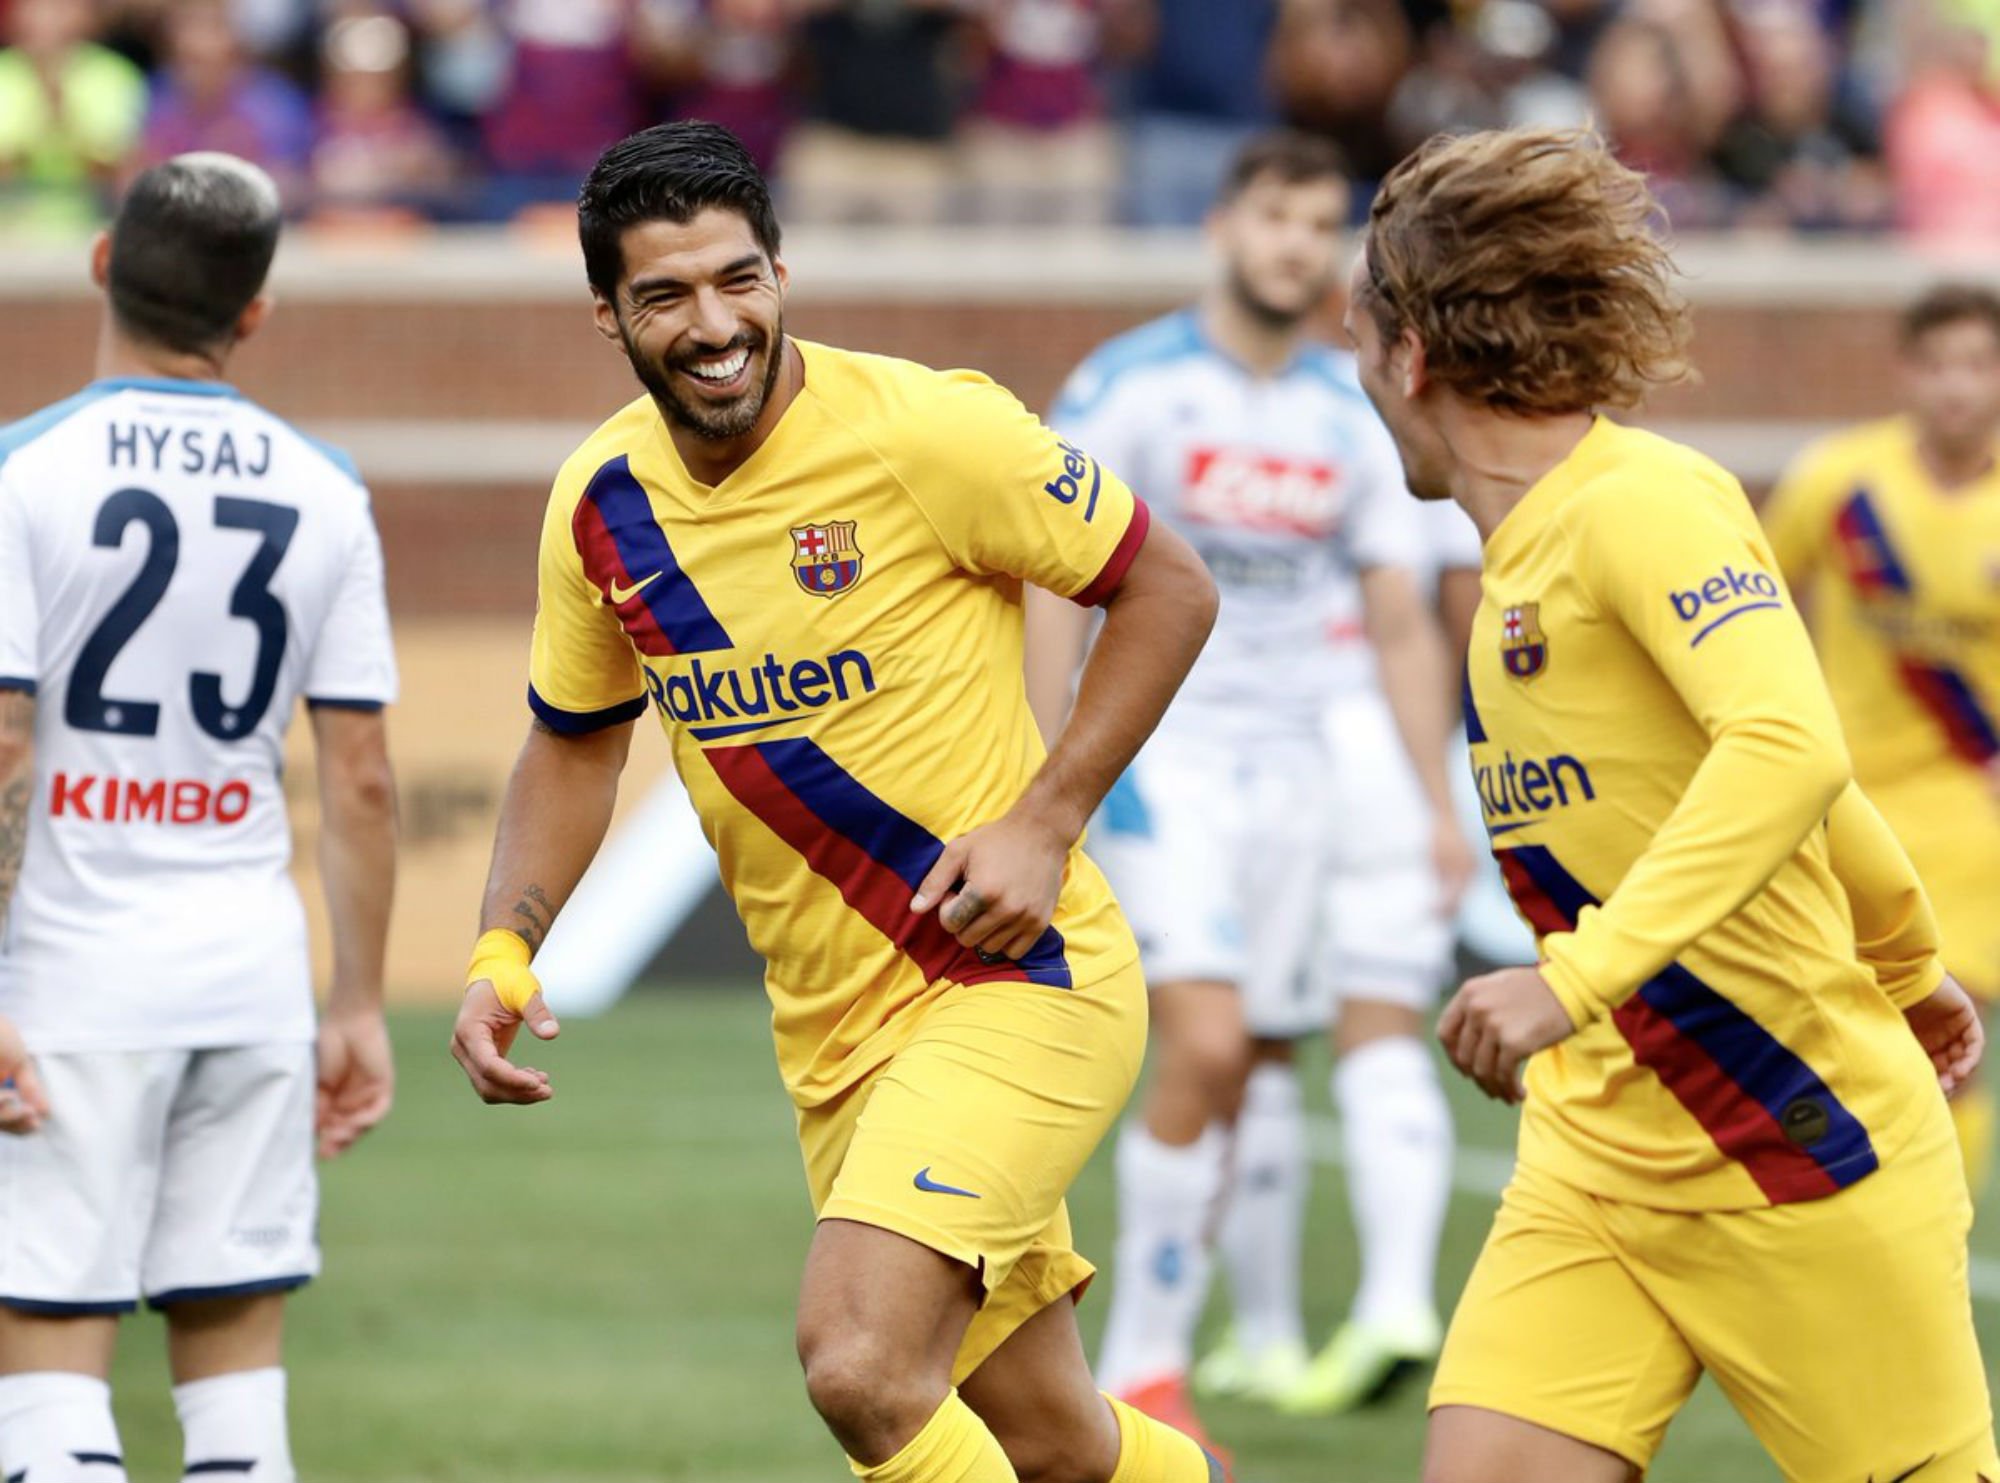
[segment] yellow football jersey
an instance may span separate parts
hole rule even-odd
[[[1488,540],[1468,668],[1467,724],[1485,821],[1516,904],[1539,936],[1546,977],[1578,1027],[1574,1036],[1530,1060],[1521,1162],[1604,1197],[1671,1209],[1731,1209],[1820,1197],[1862,1178],[1903,1144],[1937,1084],[1900,1011],[1939,983],[1935,924],[1908,861],[1863,795],[1849,786],[1832,703],[1755,516],[1734,479],[1694,451],[1600,418],[1573,453],[1526,495]]]
[[[716,487],[689,476],[651,399],[636,400],[600,427],[558,474],[543,530],[529,702],[546,725],[571,733],[635,718],[651,699],[753,947],[765,958],[782,1074],[800,1105],[823,1103],[897,1053],[921,1007],[950,986],[1015,981],[1084,989],[1135,961],[1138,950],[1104,878],[1079,848],[1070,854],[1054,924],[1020,962],[982,960],[909,902],[946,840],[1000,816],[1016,801],[1045,756],[1024,694],[1022,611],[1024,582],[1093,604],[1116,586],[1145,536],[1147,512],[1122,483],[985,378],[799,342],[806,384],[757,453]]]
[[[1764,512],[1770,539],[1787,581],[1809,601],[1809,617],[1860,780],[1868,787],[1901,780],[1913,771],[1938,767],[1983,768],[2000,750],[2000,468],[1961,490],[1940,491],[1920,461],[1913,425],[1901,417],[1849,430],[1809,450],[1782,481]]]

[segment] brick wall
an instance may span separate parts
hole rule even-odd
[[[233,378],[273,409],[310,429],[328,421],[593,424],[636,392],[620,353],[596,336],[581,292],[570,303],[555,297],[438,303],[283,300],[266,334],[245,347],[232,371]],[[1893,310],[1879,306],[1757,308],[1721,303],[1697,310],[1698,383],[1660,394],[1651,412],[1684,422],[1843,419],[1879,414],[1892,393],[1887,355]],[[532,604],[532,549],[551,466],[521,466],[517,477],[412,482],[373,471],[396,608],[403,616],[522,613]],[[1095,307],[1060,301],[998,303],[821,298],[796,305],[789,326],[803,336],[944,365],[975,365],[1014,389],[1033,406],[1045,406],[1069,368],[1105,338],[1173,306],[1172,299]],[[86,297],[9,302],[6,309],[12,355],[0,362],[0,416],[17,414],[64,396],[89,377],[98,307]]]

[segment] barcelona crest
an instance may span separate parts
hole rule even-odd
[[[1539,603],[1527,603],[1503,609],[1500,647],[1503,664],[1509,675],[1520,680],[1532,679],[1545,668],[1548,660],[1548,641],[1539,624]]]
[[[796,579],[807,593],[831,598],[850,589],[860,580],[863,558],[856,541],[857,521],[838,521],[825,524],[793,528],[790,532],[794,542],[793,566]]]

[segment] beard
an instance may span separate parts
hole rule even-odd
[[[1307,319],[1323,298],[1323,294],[1310,295],[1304,304],[1296,307],[1276,305],[1258,292],[1237,265],[1232,264],[1227,271],[1227,287],[1231,298],[1241,311],[1261,326],[1273,332],[1287,332],[1295,329]]]
[[[739,334],[726,346],[685,353],[658,362],[646,356],[621,327],[621,335],[632,370],[665,416],[672,422],[702,439],[721,442],[741,437],[753,430],[775,390],[782,367],[783,326],[781,318],[770,335],[747,331]],[[688,395],[680,378],[694,360],[737,348],[746,349],[753,363],[761,354],[765,361],[762,375],[732,401],[721,404],[702,402]]]

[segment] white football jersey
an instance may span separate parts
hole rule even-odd
[[[1158,730],[1254,741],[1317,734],[1328,697],[1349,678],[1327,660],[1326,615],[1341,602],[1358,608],[1358,574],[1373,566],[1422,567],[1426,542],[1394,448],[1355,378],[1350,356],[1312,345],[1276,376],[1256,376],[1208,342],[1193,311],[1184,311],[1138,328],[1101,346],[1071,375],[1050,416],[1054,426],[1114,471],[1199,552],[1217,582],[1222,602],[1213,635]]]
[[[0,1006],[38,1047],[62,1050],[231,1046],[312,1036],[314,1021],[303,909],[288,871],[292,843],[280,775],[284,735],[298,701],[379,709],[396,695],[381,555],[365,489],[348,463],[225,386],[200,381],[109,379],[0,433],[0,685],[36,694],[35,766],[25,862],[0,948]]]
[[[1440,578],[1447,571],[1464,569],[1477,573],[1481,566],[1481,545],[1476,526],[1458,504],[1452,500],[1416,501],[1412,498],[1423,546],[1422,559],[1414,572],[1427,596],[1435,596]],[[1366,639],[1358,591],[1335,591],[1329,610],[1326,634],[1336,690],[1341,696],[1380,685],[1377,657]]]

